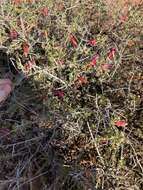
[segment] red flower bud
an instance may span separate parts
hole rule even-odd
[[[71,34],[69,37],[69,40],[73,47],[76,48],[78,44],[77,41],[76,37]]]
[[[13,30],[10,31],[9,36],[10,39],[13,40],[18,38],[18,35],[17,31],[13,29]]]
[[[29,52],[29,44],[25,43],[23,45],[23,53],[25,57],[27,57]]]
[[[49,11],[47,7],[43,7],[41,11],[41,12],[43,15],[44,16],[48,16],[49,12]]]
[[[111,48],[109,52],[108,51],[108,55],[107,55],[109,59],[113,59],[115,55],[116,51],[116,49],[115,48]]]
[[[88,44],[92,46],[95,46],[97,43],[96,39],[92,39],[88,41]]]
[[[117,121],[116,120],[115,125],[119,127],[124,127],[128,124],[126,122],[122,120],[123,121]]]

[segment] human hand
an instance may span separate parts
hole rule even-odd
[[[12,90],[12,83],[10,79],[0,79],[0,103],[6,100]]]

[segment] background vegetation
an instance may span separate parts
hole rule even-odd
[[[13,92],[9,98],[0,108],[0,189],[25,190],[128,190],[143,190],[143,152],[142,148],[143,136],[143,123],[142,118],[143,98],[142,94],[143,70],[142,60],[143,50],[143,32],[142,1],[134,1],[68,0],[11,0],[1,0],[0,11],[0,30],[1,68],[0,72],[2,77],[8,72],[13,81]]]

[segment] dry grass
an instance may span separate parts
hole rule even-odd
[[[9,70],[15,87],[9,99],[0,107],[0,190],[8,189],[13,190],[116,190],[139,190],[143,188],[143,152],[142,148],[143,132],[142,111],[143,107],[142,86],[142,52],[142,29],[143,25],[142,10],[142,1],[134,1],[126,2],[126,8],[123,1],[119,1],[111,8],[110,1],[89,0],[85,1],[66,1],[62,0],[54,1],[50,0],[8,1],[1,0],[0,10],[0,31],[1,55],[0,60],[2,66],[0,72],[2,76]]]

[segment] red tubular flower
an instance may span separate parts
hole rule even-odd
[[[98,53],[96,56],[95,54],[92,58],[91,62],[90,63],[86,65],[86,69],[87,69],[91,68],[95,66],[97,62],[97,60],[99,57]]]
[[[16,5],[18,5],[22,3],[22,0],[13,0],[13,3]]]
[[[90,65],[93,66],[95,66],[97,62],[97,59],[95,58],[94,57],[91,61]]]
[[[23,46],[23,53],[25,57],[27,57],[29,52],[29,44],[28,43],[24,43]]]
[[[63,98],[65,95],[64,91],[60,90],[55,90],[54,92],[54,96],[56,96],[60,98]]]
[[[48,7],[43,7],[41,11],[41,12],[43,15],[44,16],[48,16],[49,12]]]
[[[28,72],[34,67],[35,63],[36,65],[35,60],[33,56],[31,60],[30,60],[24,65],[26,73],[27,72]]]
[[[28,72],[30,71],[31,67],[32,66],[28,63],[27,63],[23,66],[25,67],[25,71]]]
[[[64,60],[59,60],[56,62],[60,65],[64,65]]]
[[[10,31],[9,36],[10,39],[13,40],[18,38],[18,35],[17,31],[13,29],[13,30]]]
[[[82,76],[79,76],[77,80],[78,84],[80,85],[87,84],[87,82],[88,82],[86,77]]]
[[[128,20],[128,16],[124,15],[121,15],[119,18],[122,23],[127,21]]]
[[[97,60],[99,57],[98,53],[97,55],[93,56],[93,57],[90,64],[91,66],[95,66],[97,62]]]
[[[71,34],[69,37],[69,40],[73,47],[76,48],[78,44],[77,41],[76,37]]]
[[[111,69],[113,66],[112,64],[102,64],[101,67],[103,71],[107,71]]]
[[[109,59],[113,59],[115,55],[116,51],[116,48],[111,48],[107,56],[108,56]]]
[[[88,44],[92,46],[95,46],[97,43],[96,39],[92,39],[88,41]]]
[[[117,121],[116,120],[115,125],[119,127],[124,127],[128,124],[123,120],[119,120],[121,121]]]

